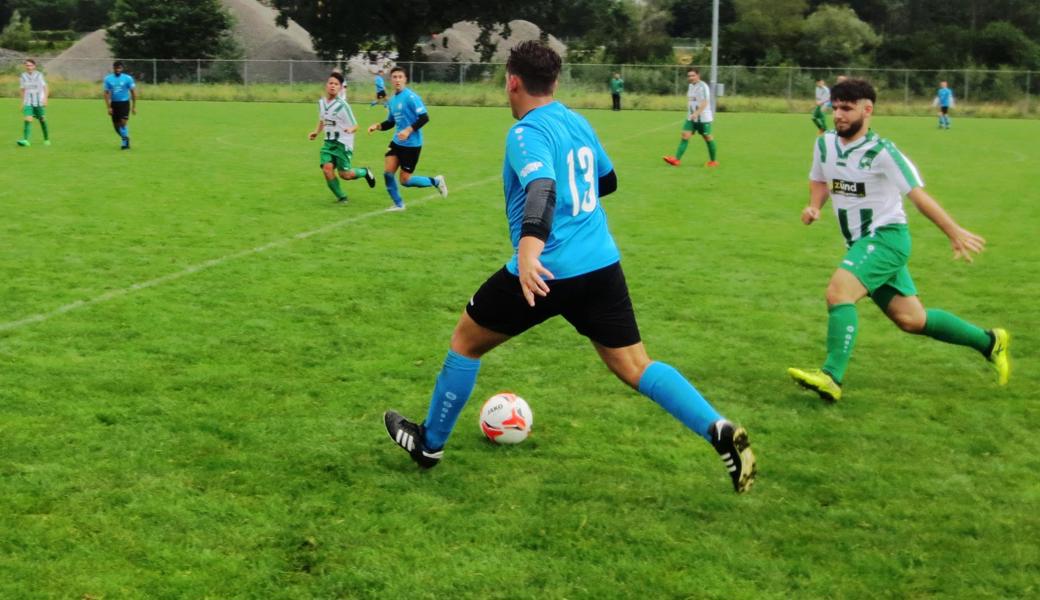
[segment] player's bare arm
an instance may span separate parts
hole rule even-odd
[[[130,88],[131,98],[131,113],[136,115],[137,92],[135,88]]]
[[[950,241],[954,259],[963,258],[969,262],[973,261],[972,254],[980,253],[984,248],[986,242],[984,238],[961,227],[954,220],[922,187],[916,187],[909,192],[908,196],[920,212],[924,215],[946,234]]]
[[[801,214],[801,219],[804,224],[809,225],[819,219],[821,210],[826,203],[829,197],[829,190],[826,182],[814,181],[810,181],[810,198],[809,203],[803,210]]]
[[[316,139],[323,129],[324,123],[323,119],[319,119],[316,126],[315,130],[308,134],[308,139],[312,140]]]
[[[550,291],[545,279],[553,279],[554,275],[540,263],[540,256],[545,245],[544,241],[533,236],[525,236],[520,239],[518,250],[518,275],[524,296],[529,306],[535,306],[535,296],[546,297]]]

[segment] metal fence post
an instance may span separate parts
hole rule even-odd
[[[969,96],[970,82],[970,71],[966,69],[964,73],[965,73],[965,79],[964,94],[962,100],[967,101]]]
[[[904,102],[907,107],[910,103],[909,86],[909,70],[904,70]]]
[[[249,61],[243,61],[243,77],[244,85],[249,85],[248,69]]]
[[[730,95],[735,96],[737,93],[737,68],[735,67],[733,68],[732,83],[732,91]]]
[[[787,96],[787,100],[790,101],[792,97],[792,90],[793,72],[792,68],[788,67],[788,77]]]
[[[154,86],[157,82],[157,59],[152,58],[153,74],[153,84]]]
[[[1031,80],[1031,71],[1026,71],[1026,84],[1025,89],[1026,93],[1025,98],[1025,114],[1028,115],[1030,110],[1030,102],[1031,98],[1030,94]]]
[[[290,58],[289,63],[289,85],[291,89],[294,84],[294,60]]]

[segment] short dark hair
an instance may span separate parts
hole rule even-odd
[[[344,78],[343,74],[337,71],[332,71],[329,76],[329,78],[334,78],[338,80],[340,84],[344,84]]]
[[[697,68],[690,68],[687,70],[687,74],[691,73],[692,72],[697,74],[700,75],[699,69]]]
[[[390,72],[391,76],[394,72],[400,72],[404,74],[407,79],[408,75],[406,71],[403,67],[399,66],[394,66],[396,67],[391,68]]]
[[[512,49],[507,60],[506,67],[507,72],[520,78],[526,91],[533,96],[546,96],[552,94],[554,85],[559,75],[562,62],[561,57],[550,47],[538,41],[530,40],[519,44]]]
[[[875,104],[877,96],[875,89],[870,83],[862,79],[847,79],[834,85],[830,90],[831,101],[857,102],[866,98]]]
[[[118,68],[124,68],[124,64],[121,60],[116,60],[113,64],[113,69]]]
[[[29,58],[23,59],[25,60],[23,61],[27,63],[31,63],[34,65],[36,65],[38,63],[34,60],[36,59]]]

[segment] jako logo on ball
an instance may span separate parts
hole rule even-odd
[[[504,392],[490,397],[483,405],[480,415],[480,427],[486,437],[493,442],[500,444],[518,444],[527,438],[533,424],[533,414],[527,402],[522,398],[512,393]]]

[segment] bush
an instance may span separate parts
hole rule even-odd
[[[23,19],[18,11],[15,11],[12,16],[8,24],[0,33],[0,47],[18,51],[25,51],[29,50],[33,36],[30,20],[27,18]]]

